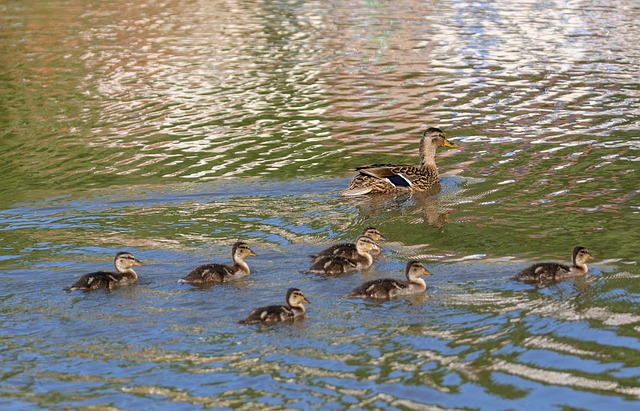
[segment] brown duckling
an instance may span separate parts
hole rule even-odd
[[[254,324],[258,323],[267,324],[272,324],[277,322],[288,321],[304,316],[306,311],[303,303],[311,303],[298,288],[288,288],[286,295],[287,306],[281,305],[271,305],[254,309],[245,319],[240,321],[241,324]]]
[[[141,261],[135,258],[134,255],[128,252],[119,252],[115,256],[114,263],[117,272],[108,272],[102,271],[86,274],[82,276],[71,286],[64,288],[65,291],[81,290],[86,291],[101,289],[112,290],[117,287],[126,286],[136,283],[138,279],[138,274],[130,267],[143,265]]]
[[[243,260],[247,257],[252,256],[258,256],[249,247],[247,243],[243,242],[236,242],[232,248],[233,265],[213,264],[207,264],[199,266],[194,269],[187,275],[178,281],[180,283],[187,283],[197,285],[216,283],[220,283],[232,281],[248,276],[250,273],[249,265]]]
[[[318,254],[309,256],[315,261],[322,257],[326,256],[337,255],[352,259],[356,259],[358,255],[355,243],[339,243],[319,252]],[[371,238],[375,242],[382,241],[386,239],[376,227],[366,227],[363,231],[361,235]],[[381,249],[377,249],[372,249],[368,252],[373,256],[378,255]]]
[[[523,270],[512,278],[513,279],[526,282],[536,282],[557,281],[586,275],[588,271],[588,267],[585,261],[593,260],[593,255],[584,247],[578,246],[574,248],[572,258],[573,266],[568,266],[563,264],[546,262],[535,264]]]
[[[351,182],[348,188],[340,193],[344,196],[355,196],[378,193],[389,193],[399,191],[427,191],[439,185],[439,176],[435,161],[436,149],[442,146],[455,149],[457,146],[449,142],[440,128],[429,127],[424,133],[420,141],[420,154],[421,162],[420,166],[384,164],[377,164],[360,167],[356,169],[359,173]]]
[[[405,274],[407,281],[388,278],[375,280],[366,282],[355,288],[346,297],[359,298],[388,299],[403,295],[417,294],[426,291],[427,286],[425,280],[420,276],[425,275],[431,275],[431,273],[425,269],[421,262],[415,260],[408,262],[405,268]]]
[[[379,248],[371,238],[366,236],[359,236],[355,244],[357,253],[354,259],[338,255],[328,255],[318,258],[310,268],[305,272],[310,273],[330,275],[337,275],[342,274],[356,270],[369,268],[373,262],[373,258],[370,253],[373,250],[379,250]]]

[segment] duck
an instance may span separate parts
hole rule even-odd
[[[233,261],[233,265],[213,264],[209,264],[201,265],[197,267],[184,277],[177,282],[182,283],[186,283],[195,285],[199,285],[217,283],[223,283],[236,280],[247,276],[251,273],[248,264],[243,260],[247,257],[252,256],[258,256],[250,248],[246,242],[239,241],[234,244],[231,252]]]
[[[284,321],[291,321],[305,315],[306,311],[303,303],[311,303],[304,295],[300,289],[294,288],[289,288],[286,293],[286,298],[287,306],[283,305],[272,305],[256,308],[244,319],[239,322],[241,324],[271,324]]]
[[[425,131],[420,141],[420,146],[419,150],[421,162],[419,166],[408,165],[380,164],[368,165],[356,168],[357,173],[346,190],[341,191],[341,195],[349,197],[370,194],[380,194],[396,192],[417,191],[428,191],[439,186],[439,177],[435,161],[435,156],[437,147],[458,148],[445,137],[445,133],[439,128],[429,127]]]
[[[425,281],[421,276],[431,274],[423,265],[420,261],[412,260],[407,263],[405,269],[405,274],[407,281],[400,280],[389,278],[379,279],[366,282],[355,288],[351,292],[347,294],[347,297],[352,298],[389,299],[399,296],[414,294],[425,292],[427,287]]]
[[[315,261],[325,256],[337,255],[353,259],[357,259],[357,249],[355,243],[341,243],[332,246],[314,255],[310,256],[313,261]],[[371,238],[375,242],[382,241],[386,239],[376,227],[366,227],[363,231],[361,235]],[[381,251],[379,247],[370,250],[369,253],[373,256],[379,255]]]
[[[330,275],[338,275],[343,274],[357,270],[370,268],[373,263],[373,256],[369,253],[373,250],[379,250],[377,244],[369,237],[361,235],[357,239],[355,244],[356,250],[355,258],[351,258],[340,255],[327,255],[319,257],[306,272],[307,273]]]
[[[514,276],[512,279],[532,283],[551,281],[558,281],[570,278],[585,276],[588,272],[588,268],[586,261],[594,259],[592,255],[587,248],[581,246],[577,246],[573,249],[572,258],[572,265],[568,266],[564,264],[549,262],[538,263],[530,266]]]
[[[82,275],[75,283],[68,287],[63,288],[66,291],[73,291],[75,290],[90,291],[99,289],[112,290],[119,287],[131,285],[136,283],[138,279],[138,274],[130,267],[144,265],[141,261],[135,258],[131,252],[121,251],[115,254],[114,263],[116,272],[99,271]]]

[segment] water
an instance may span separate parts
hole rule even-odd
[[[637,25],[640,9],[631,2],[356,2],[332,1],[112,3],[10,1],[0,5],[1,184],[0,189],[1,408],[7,410],[257,409],[482,409],[637,409],[640,396],[639,201],[640,49]],[[437,196],[385,196],[372,199],[343,199],[337,193],[348,185],[355,166],[376,162],[417,162],[417,142],[423,129],[435,124],[462,148],[438,152],[443,190]],[[377,226],[385,235],[384,252],[369,271],[330,279],[301,273],[310,265],[307,256],[333,243],[353,240],[365,226]],[[379,303],[342,298],[365,279],[400,276],[407,259],[421,259],[432,273],[426,295]],[[596,257],[587,278],[542,288],[513,282],[508,278],[530,263],[549,260],[567,263],[574,245],[586,245]],[[128,249],[145,262],[138,285],[113,292],[65,293],[61,290],[83,273],[110,268],[114,253]],[[253,272],[245,281],[202,289],[176,284],[196,264],[228,261],[232,243],[245,239],[259,256],[248,259]],[[305,321],[268,327],[237,325],[255,306],[282,302],[290,286],[301,288],[311,301]]]

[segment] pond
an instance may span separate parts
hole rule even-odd
[[[2,355],[0,406],[4,410],[366,409],[377,410],[637,409],[640,398],[640,200],[640,51],[639,8],[630,2],[486,1],[240,1],[88,2],[74,1],[5,1],[0,25],[0,150],[3,179],[0,189],[0,344]],[[378,163],[417,163],[420,135],[429,126],[440,127],[458,148],[437,151],[442,190],[434,195],[411,194],[341,197],[359,165]],[[386,238],[372,268],[334,278],[308,274],[309,256],[333,244],[352,241],[368,226],[377,227]],[[372,278],[401,278],[407,260],[419,259],[431,273],[426,294],[380,302],[345,298],[349,290]],[[229,263],[232,244],[241,239],[258,255],[247,259],[252,272],[245,280],[206,288],[177,283],[200,263]],[[129,251],[142,261],[138,284],[110,292],[63,292],[84,273],[110,269],[117,251]],[[531,264],[546,261],[569,263],[573,247],[586,245],[595,258],[586,277],[542,286],[514,282],[510,277]],[[271,326],[238,325],[254,307],[283,303],[288,287],[300,288],[311,302],[303,320]]]

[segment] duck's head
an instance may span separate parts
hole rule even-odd
[[[573,253],[573,260],[574,264],[579,265],[583,264],[587,261],[589,260],[593,260],[594,258],[588,250],[587,248],[579,246],[578,246],[574,248]]]
[[[286,300],[289,306],[298,307],[302,306],[302,303],[311,303],[304,295],[300,289],[294,288],[288,288],[286,296]]]
[[[408,280],[416,279],[423,275],[432,275],[428,270],[427,271],[421,262],[416,260],[408,262],[405,269],[405,274]]]
[[[132,253],[128,252],[121,251],[116,254],[114,261],[115,266],[119,270],[125,270],[133,266],[141,266],[144,264],[140,260],[136,259]]]
[[[377,228],[373,227],[368,227],[363,230],[362,235],[370,238],[375,241],[378,241],[385,240],[385,238]]]
[[[355,245],[359,253],[368,253],[373,250],[380,251],[380,249],[373,239],[367,236],[362,235],[357,238]]]
[[[258,256],[250,248],[248,244],[244,242],[237,242],[233,245],[232,252],[232,256],[234,260],[238,259],[241,260],[247,257],[252,256]]]
[[[443,146],[450,148],[457,148],[458,146],[452,143],[446,138],[445,133],[441,129],[434,127],[429,127],[424,133],[421,142],[421,151],[425,151],[424,150],[423,146],[429,146],[435,148]]]

